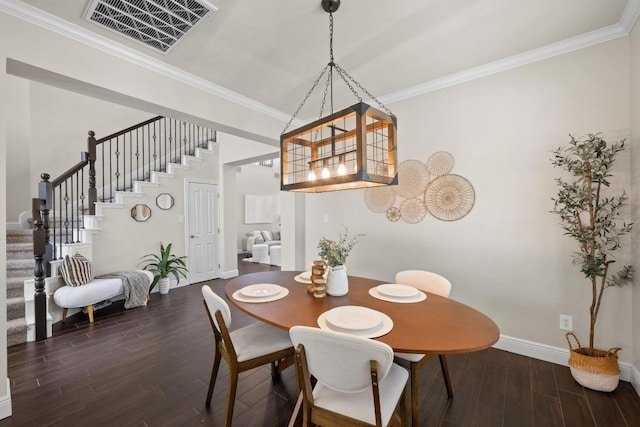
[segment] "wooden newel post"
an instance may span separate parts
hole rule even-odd
[[[34,297],[35,325],[35,335],[36,341],[47,339],[47,304],[45,288],[45,248],[46,234],[44,229],[42,220],[36,220],[33,232],[34,254],[35,261],[34,274],[34,285],[35,290]]]
[[[50,263],[53,258],[53,248],[50,242],[50,227],[49,214],[53,202],[52,197],[52,186],[49,181],[50,175],[44,172],[41,176],[41,181],[38,186],[39,190],[39,194],[41,217],[45,234],[44,247],[44,267],[46,276],[50,276]]]
[[[95,137],[95,132],[89,130],[88,145],[89,176],[88,200],[89,202],[89,215],[95,215],[95,204],[97,201],[96,176],[95,163],[96,160],[97,144]]]

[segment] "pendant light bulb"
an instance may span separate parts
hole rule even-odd
[[[337,174],[341,176],[342,176],[346,175],[347,171],[347,169],[345,165],[345,161],[344,156],[342,153],[339,157],[339,165],[337,169]]]
[[[316,179],[316,175],[314,171],[312,170],[311,170],[308,175],[307,179],[309,180],[307,181],[315,181]]]
[[[328,178],[332,175],[327,167],[324,167],[321,172],[321,177],[324,178]]]

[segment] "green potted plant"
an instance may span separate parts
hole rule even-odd
[[[165,247],[161,242],[160,247],[160,254],[150,254],[144,255],[139,263],[143,269],[154,273],[154,278],[149,289],[149,294],[158,283],[160,294],[167,294],[170,287],[170,282],[169,275],[173,275],[179,284],[181,274],[185,279],[188,272],[184,260],[186,256],[178,257],[171,253],[172,243],[169,244]]]
[[[589,347],[582,347],[573,333],[567,333],[570,351],[569,365],[573,376],[583,386],[602,391],[611,391],[617,387],[620,373],[617,360],[617,353],[620,349],[601,350],[594,347],[595,328],[605,289],[612,287],[618,287],[631,282],[634,267],[626,265],[614,270],[615,259],[613,253],[621,247],[621,237],[629,233],[634,225],[621,220],[621,211],[628,198],[625,192],[616,196],[609,194],[611,171],[616,155],[625,149],[624,140],[610,145],[597,135],[590,134],[578,140],[571,135],[568,147],[553,150],[552,164],[571,174],[571,179],[556,178],[558,193],[554,200],[554,213],[560,216],[564,232],[577,242],[579,250],[574,253],[573,262],[587,278],[592,296],[590,308],[590,324]],[[576,340],[577,348],[573,349],[570,337]]]

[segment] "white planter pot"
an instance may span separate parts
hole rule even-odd
[[[158,283],[158,287],[160,294],[166,294],[169,292],[170,286],[170,280],[167,276],[167,278],[161,278]]]
[[[326,281],[327,279],[326,291],[328,295],[335,296],[339,296],[346,295],[349,291],[347,274],[346,271],[346,267],[343,265],[339,265],[334,267],[329,267]]]

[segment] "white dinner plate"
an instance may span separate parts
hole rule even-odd
[[[378,292],[377,287],[373,287],[369,289],[369,294],[373,297],[377,299],[389,302],[396,303],[415,303],[423,301],[428,298],[427,297],[426,293],[422,292],[423,291],[418,291],[417,295],[410,297],[392,297],[384,295]]]
[[[281,286],[274,284],[262,283],[264,284],[255,284],[246,286],[241,289],[240,292],[244,297],[261,298],[270,297],[275,295],[281,292]]]
[[[377,291],[381,294],[387,296],[397,298],[402,298],[413,297],[417,296],[419,291],[415,288],[411,286],[400,284],[383,284],[376,287]]]
[[[392,330],[394,325],[392,319],[387,315],[383,313],[379,313],[382,322],[376,327],[364,330],[355,330],[345,329],[334,326],[327,321],[326,318],[328,311],[323,313],[318,317],[317,322],[318,325],[321,329],[333,331],[366,338],[376,338],[384,335],[388,333]]]
[[[357,306],[340,306],[332,309],[326,312],[326,321],[332,326],[338,327],[342,329],[359,331],[372,329],[380,325],[382,321],[382,317],[380,312],[365,307]]]
[[[305,271],[299,274],[300,278],[311,281],[310,280],[311,276],[311,271]]]
[[[258,297],[260,298],[252,297],[246,297],[241,293],[241,289],[236,291],[232,294],[232,298],[237,301],[248,303],[253,303],[255,304],[272,302],[286,297],[289,293],[289,289],[282,287],[281,291],[274,295],[266,297]]]

